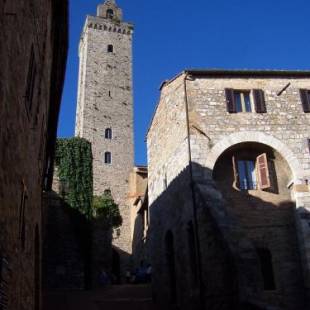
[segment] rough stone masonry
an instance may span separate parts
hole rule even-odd
[[[149,205],[151,222],[150,245],[154,275],[153,284],[154,294],[161,304],[176,303],[183,309],[197,309],[197,304],[203,301],[207,309],[247,309],[249,303],[256,309],[307,309],[305,298],[310,296],[310,191],[309,187],[310,171],[309,127],[310,123],[310,72],[290,71],[274,71],[188,70],[162,85],[160,99],[147,136]],[[256,161],[256,167],[241,179],[247,183],[240,183],[242,171],[240,167],[266,155],[265,169],[269,169],[269,177],[262,178],[262,173]],[[200,246],[199,250],[193,246],[197,241]]]
[[[115,1],[108,1],[98,6],[97,16],[87,16],[84,28],[81,37],[79,51],[80,64],[79,71],[78,100],[75,131],[76,135],[85,138],[92,143],[94,185],[94,195],[101,195],[106,190],[110,190],[114,199],[119,206],[123,221],[122,227],[114,234],[113,243],[114,248],[120,256],[122,273],[128,267],[131,250],[130,211],[125,202],[128,190],[128,178],[133,166],[133,106],[132,83],[132,43],[133,25],[122,20],[122,10],[116,5]]]

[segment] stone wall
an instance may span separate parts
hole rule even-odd
[[[77,211],[68,206],[58,194],[54,192],[47,193],[44,215],[45,232],[43,242],[43,285],[46,290],[65,289],[85,289],[87,268],[87,259],[86,255],[91,255],[89,250],[87,254],[87,245],[89,245],[86,234],[87,229],[85,229],[87,224],[85,218]]]
[[[128,178],[134,162],[133,147],[133,129],[132,62],[132,40],[133,26],[118,19],[110,19],[105,16],[104,11],[112,8],[120,14],[117,15],[121,18],[121,11],[115,4],[108,2],[100,6],[98,12],[101,16],[88,16],[81,37],[79,54],[80,60],[78,99],[76,121],[76,135],[85,138],[92,143],[94,186],[94,195],[101,195],[105,190],[110,189],[114,199],[119,206],[123,220],[123,224],[118,234],[114,234],[113,243],[115,247],[129,255],[131,251],[130,234],[130,210],[126,203],[126,198],[128,191]],[[105,163],[105,152],[110,152],[112,159],[110,164]],[[122,263],[122,274],[128,267],[129,261],[124,259]],[[105,132],[108,128],[112,130],[112,139],[105,138]],[[107,51],[110,44],[114,50]]]
[[[164,83],[161,94],[161,98],[148,133],[149,188],[151,219],[151,236],[153,253],[154,274],[159,273],[153,287],[158,291],[161,301],[169,300],[160,283],[164,280],[162,266],[165,266],[164,235],[168,229],[174,232],[176,240],[175,250],[176,254],[177,276],[189,283],[190,279],[186,274],[189,263],[179,258],[187,255],[185,250],[181,250],[177,240],[184,234],[186,222],[196,219],[183,205],[197,212],[198,216],[196,228],[200,247],[202,286],[199,291],[203,293],[208,309],[217,309],[217,302],[213,305],[209,304],[209,297],[216,292],[223,296],[231,295],[230,304],[236,298],[241,302],[246,301],[262,307],[268,303],[286,309],[301,309],[304,298],[303,289],[309,287],[308,277],[309,265],[307,247],[309,243],[309,230],[307,226],[307,202],[310,188],[306,185],[309,178],[310,158],[308,146],[310,115],[303,111],[298,89],[310,89],[309,73],[246,71],[240,72],[211,70],[201,72],[190,71]],[[282,158],[277,169],[279,181],[282,187],[282,193],[267,194],[263,191],[247,191],[248,195],[242,197],[237,193],[238,199],[230,204],[232,198],[228,194],[231,190],[217,186],[213,179],[213,170],[222,153],[231,147],[245,142],[255,142],[261,146],[267,145]],[[291,279],[287,282],[282,276],[279,281],[281,288],[276,292],[268,294],[263,290],[255,241],[265,234],[276,237],[269,241],[277,247],[273,248],[278,276],[282,270]],[[267,113],[227,113],[225,88],[249,90],[252,103],[253,89],[263,89],[265,96]],[[237,282],[230,292],[225,289],[224,282],[219,282],[217,287],[209,287],[209,283],[217,279],[203,257],[209,252],[216,262],[222,255],[214,249],[219,247],[224,251],[229,262],[234,262],[234,268],[229,268],[220,272],[224,277],[229,277],[233,283]],[[228,178],[232,170],[231,160],[229,165],[220,169],[220,178]],[[181,296],[179,302],[182,308],[191,298],[189,293]],[[259,202],[255,213],[246,212],[255,201]],[[186,128],[187,124],[190,134],[189,141],[186,131],[179,130],[175,127]],[[265,231],[258,228],[262,223],[271,225]],[[300,257],[303,262],[304,280],[301,276]],[[216,242],[208,244],[208,237],[218,238]],[[183,168],[188,173],[187,177],[179,173]],[[276,211],[264,214],[264,210],[269,208]],[[177,281],[177,292],[181,292],[180,281]],[[216,229],[207,233],[209,224]],[[186,179],[193,179],[193,188],[190,182],[186,184]],[[287,207],[280,208],[283,202],[288,202]],[[164,180],[168,174],[173,175],[171,179]],[[169,103],[175,104],[169,110]],[[223,308],[230,309],[227,303]],[[193,159],[189,166],[189,158]],[[301,256],[296,253],[298,248]],[[230,254],[234,259],[229,259]]]
[[[134,270],[140,266],[141,260],[145,264],[149,262],[147,247],[147,241],[149,218],[148,206],[147,187],[147,167],[143,167],[135,167],[131,173],[129,179],[129,193],[127,202],[130,208],[131,212],[131,233],[132,255],[132,270]]]
[[[42,191],[46,181],[47,160],[53,156],[53,147],[55,139],[67,50],[67,1],[21,1],[7,0],[0,3],[0,38],[2,43],[0,47],[0,77],[1,81],[0,92],[0,119],[1,123],[0,136],[0,206],[0,256],[8,262],[5,274],[6,287],[0,298],[3,302],[3,294],[7,296],[2,309],[41,309],[41,245],[42,227],[41,223],[42,211]]]

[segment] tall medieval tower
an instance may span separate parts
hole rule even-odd
[[[126,203],[126,198],[128,191],[128,177],[134,163],[133,138],[133,104],[132,81],[132,43],[133,25],[122,20],[122,11],[117,5],[115,0],[108,0],[103,4],[98,5],[97,16],[88,16],[81,37],[79,51],[80,64],[79,69],[78,101],[76,119],[75,135],[86,139],[92,143],[93,161],[94,191],[95,195],[103,194],[105,190],[110,190],[114,199],[119,206],[123,221],[122,227],[113,235],[113,246],[120,256],[122,269],[127,268],[127,263],[124,257],[128,257],[131,253],[130,224],[130,211]]]

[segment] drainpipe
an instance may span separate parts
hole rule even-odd
[[[186,82],[189,75],[185,70],[184,85],[184,92],[185,106],[186,114],[187,132],[188,150],[189,162],[190,182],[191,194],[192,198],[193,210],[194,235],[195,239],[195,244],[196,258],[198,277],[197,276],[199,288],[200,308],[203,310],[205,309],[204,286],[202,274],[202,268],[201,249],[200,242],[198,234],[198,227],[197,208],[197,204],[195,194],[195,185],[193,177],[192,157],[191,154],[191,144],[190,131],[189,118],[188,97],[187,88],[187,84]]]

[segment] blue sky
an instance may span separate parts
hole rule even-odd
[[[309,17],[310,7],[310,0],[197,0],[117,0],[118,5],[123,8],[125,20],[133,22],[135,26],[133,54],[134,71],[133,75],[134,87],[135,154],[136,164],[146,164],[146,157],[145,136],[159,96],[159,87],[162,81],[172,77],[186,68],[291,69],[310,69],[310,21]],[[69,137],[74,135],[78,69],[78,44],[80,35],[86,15],[95,15],[97,4],[104,2],[97,0],[70,0],[70,44],[65,85],[64,89],[58,134],[61,137]]]

